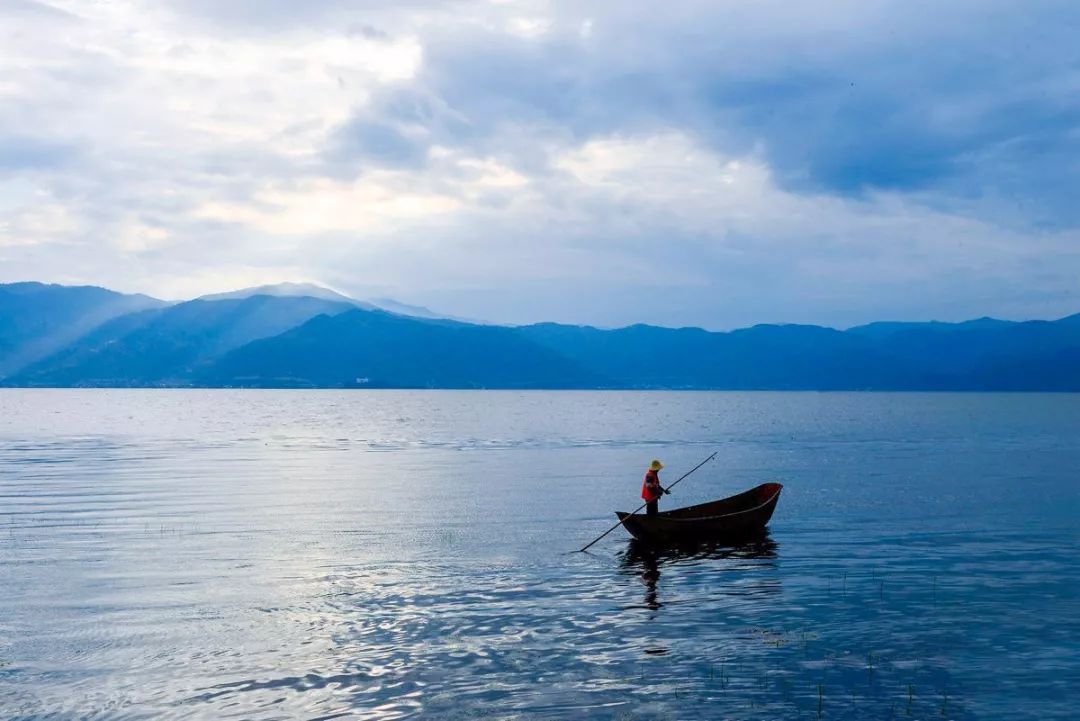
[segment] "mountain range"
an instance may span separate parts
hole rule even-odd
[[[1057,391],[1080,391],[1080,314],[1056,320],[1015,322],[985,318],[964,322],[877,322],[844,330],[808,325],[762,325],[726,332],[641,325],[612,329],[545,323],[517,327],[473,323],[440,316],[434,311],[389,300],[360,301],[308,283],[265,286],[176,302],[94,288],[26,283],[0,284],[0,385],[23,387],[170,387],[679,389]]]

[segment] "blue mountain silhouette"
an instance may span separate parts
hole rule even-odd
[[[1080,314],[1053,321],[1015,322],[984,318],[958,323],[878,322],[843,330],[807,325],[760,325],[728,332],[637,325],[611,330],[549,323],[512,327],[472,323],[386,310],[330,292],[305,295],[304,286],[289,286],[289,293],[236,292],[173,304],[142,296],[121,295],[104,289],[22,283],[0,286],[0,382],[9,386],[102,386],[512,388],[1055,391],[1080,391]]]

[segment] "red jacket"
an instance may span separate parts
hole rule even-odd
[[[645,474],[642,487],[641,496],[645,501],[650,502],[659,498],[663,492],[660,483],[657,471],[649,469]]]

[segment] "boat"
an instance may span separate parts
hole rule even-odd
[[[729,541],[753,536],[761,533],[771,518],[778,502],[783,486],[778,483],[766,483],[739,494],[707,503],[661,512],[651,517],[641,513],[615,512],[622,524],[632,536],[644,542],[661,545],[707,541]]]

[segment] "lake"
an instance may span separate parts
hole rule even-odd
[[[930,719],[1073,719],[1080,701],[1080,396],[1024,394],[85,390],[0,390],[0,717],[7,719]],[[662,458],[668,483],[716,450],[717,458],[675,488],[661,508],[715,499],[769,480],[786,485],[767,537],[750,545],[658,553],[636,546],[620,528],[584,554],[573,552],[637,506],[642,474],[651,458]]]

